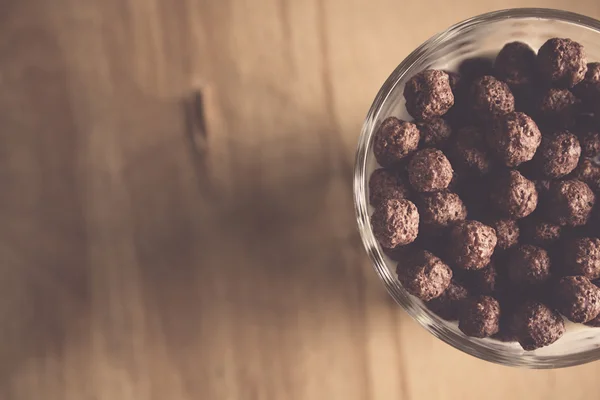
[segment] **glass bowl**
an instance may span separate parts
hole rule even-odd
[[[548,39],[554,37],[570,38],[584,45],[589,61],[600,61],[600,22],[591,18],[569,12],[547,9],[511,9],[484,14],[459,23],[432,37],[410,54],[393,72],[380,89],[367,115],[359,141],[354,174],[354,194],[357,219],[362,240],[375,269],[392,297],[419,323],[427,330],[445,342],[462,351],[481,359],[505,365],[533,368],[556,368],[577,365],[600,359],[600,330],[567,323],[567,333],[553,345],[530,352],[524,352],[517,343],[505,343],[490,339],[480,339],[468,337],[458,330],[457,324],[445,321],[428,310],[420,300],[408,294],[395,277],[395,263],[385,256],[373,235],[369,217],[373,210],[368,201],[368,181],[370,174],[377,166],[372,151],[373,135],[382,120],[389,116],[411,120],[405,108],[403,90],[406,80],[421,70],[429,68],[454,70],[463,59],[481,56],[492,56],[498,52],[505,43],[512,41],[524,41],[536,50]]]

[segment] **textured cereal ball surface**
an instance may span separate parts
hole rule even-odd
[[[546,211],[548,220],[559,225],[578,226],[585,225],[588,221],[595,202],[595,196],[589,186],[583,182],[578,180],[567,180],[553,182],[550,188],[547,210]]]
[[[407,110],[411,116],[418,120],[426,120],[443,116],[454,104],[454,96],[451,88],[448,74],[440,70],[425,70],[412,77],[406,84],[404,90],[404,96],[406,100],[406,106]]]
[[[452,277],[452,270],[440,259],[431,253],[423,250],[415,253],[404,262],[399,263],[396,270],[399,281],[408,292],[424,301],[429,301],[438,297],[443,294],[450,284]]]
[[[371,217],[371,222],[374,236],[384,248],[392,249],[399,245],[405,245],[414,241],[418,235],[419,223],[419,216],[417,208],[412,202],[404,199],[391,199],[377,207]]]
[[[497,237],[497,249],[505,250],[516,245],[518,242],[520,234],[520,229],[516,220],[508,219],[499,219],[491,222],[491,227],[495,229]]]
[[[587,64],[587,71],[583,81],[580,82],[574,89],[574,93],[579,97],[585,101],[595,101],[600,99],[600,63],[596,62]]]
[[[592,280],[600,278],[600,239],[587,237],[577,238],[571,240],[566,244],[564,252],[564,266],[566,274],[571,275],[582,275]]]
[[[527,218],[522,221],[521,237],[523,242],[541,246],[546,246],[551,244],[557,242],[561,235],[562,227],[559,225],[544,221],[538,218]]]
[[[494,69],[496,77],[505,82],[511,87],[517,87],[522,85],[531,84],[534,80],[536,69],[536,53],[530,46],[522,42],[510,42],[505,45],[498,54],[494,63]]]
[[[500,315],[500,305],[497,300],[489,296],[481,296],[467,302],[460,316],[459,323],[459,329],[468,336],[483,338],[491,336],[495,334],[499,331]]]
[[[447,289],[438,297],[428,302],[427,307],[433,312],[442,318],[449,321],[457,320],[463,303],[468,298],[468,290],[461,284],[453,279]]]
[[[546,250],[536,246],[530,245],[521,245],[511,251],[508,260],[508,268],[509,278],[511,282],[519,286],[530,285],[538,285],[547,281],[550,277],[550,258]]]
[[[437,149],[430,148],[418,151],[412,158],[409,164],[408,169],[409,179],[412,186],[419,192],[433,192],[442,190],[447,188],[453,177],[453,168],[443,152]]]
[[[575,170],[573,174],[575,178],[582,181],[588,185],[593,192],[598,193],[600,192],[600,166],[595,163],[591,159],[585,158],[580,160],[580,162],[578,166]]]
[[[452,129],[449,123],[442,118],[434,118],[427,121],[417,123],[417,127],[419,128],[421,139],[421,147],[433,147],[442,148],[446,145],[452,134]]]
[[[468,220],[460,222],[453,226],[450,232],[448,253],[456,266],[468,270],[475,270],[480,269],[489,264],[497,243],[497,237],[494,229],[477,221]]]
[[[540,173],[546,177],[551,178],[560,178],[567,175],[573,171],[578,165],[581,153],[581,147],[579,141],[575,135],[567,131],[561,131],[554,134],[544,137],[538,150],[534,158],[534,162]]]
[[[538,202],[538,194],[534,183],[526,178],[515,170],[511,170],[500,174],[492,186],[491,192],[491,199],[492,203],[499,212],[507,218],[516,219],[524,218],[529,215],[536,209]]]
[[[488,143],[498,157],[506,166],[513,167],[517,166],[533,158],[542,140],[542,135],[536,123],[528,116],[521,112],[509,113],[496,119],[491,129],[488,130],[487,139]]]
[[[559,339],[565,332],[565,326],[562,317],[555,311],[540,302],[534,301],[528,301],[518,308],[512,319],[512,330],[515,334],[519,343],[524,350],[530,351],[550,345]]]
[[[489,172],[491,167],[491,161],[487,149],[484,136],[481,130],[474,126],[470,126],[459,129],[454,140],[449,153],[453,163],[466,172],[467,175],[483,176]]]
[[[479,114],[483,119],[497,117],[514,111],[515,103],[514,97],[510,89],[507,84],[491,76],[484,76],[474,81],[471,88],[471,104],[474,111]]]
[[[373,150],[375,157],[379,164],[385,167],[392,167],[396,165],[413,152],[417,150],[420,138],[420,135],[417,126],[413,123],[400,120],[394,117],[389,117],[383,121],[378,131],[375,135],[373,145]]]
[[[554,125],[558,124],[564,126],[569,126],[573,124],[576,116],[580,108],[580,102],[573,93],[566,89],[551,88],[541,98],[539,109],[541,116]]]
[[[586,55],[582,45],[569,39],[557,38],[552,38],[545,42],[539,50],[537,59],[539,71],[545,80],[561,88],[571,88],[584,79],[587,69]]]
[[[558,311],[571,321],[579,323],[585,323],[597,317],[600,313],[600,289],[593,284],[589,279],[583,276],[568,276],[561,279],[560,280],[554,293],[554,297]]]
[[[410,186],[408,180],[404,178],[403,174],[399,171],[380,168],[374,171],[371,175],[369,182],[369,197],[371,205],[376,206],[381,204],[390,199],[404,199],[410,197]]]
[[[446,190],[438,192],[423,194],[419,203],[420,217],[423,224],[441,228],[447,227],[459,221],[465,220],[467,213],[466,207],[458,195]]]
[[[580,135],[580,139],[582,151],[582,156],[585,157],[592,158],[597,157],[600,153],[600,131],[588,131]]]

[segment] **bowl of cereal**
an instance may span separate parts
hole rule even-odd
[[[375,269],[391,296],[426,330],[456,348],[481,359],[506,365],[534,368],[555,368],[576,365],[600,359],[600,197],[600,121],[600,21],[580,15],[551,9],[511,9],[484,14],[459,23],[426,41],[401,62],[379,91],[366,118],[359,141],[355,166],[354,191],[357,220],[363,243]]]

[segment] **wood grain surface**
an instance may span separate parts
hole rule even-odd
[[[492,399],[597,399],[600,363],[558,371],[525,371],[488,364],[463,354],[430,336],[391,301],[372,269],[360,243],[353,212],[351,182],[354,151],[362,120],[379,86],[404,56],[429,36],[457,21],[488,10],[518,6],[561,7],[600,18],[600,3],[593,0],[501,1],[283,0],[0,0],[0,354],[0,400],[101,400]]]

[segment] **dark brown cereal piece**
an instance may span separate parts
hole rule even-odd
[[[600,100],[600,63],[596,62],[592,63],[587,63],[587,71],[583,80],[577,85],[573,89],[574,93],[579,97],[585,101],[596,101]]]
[[[477,221],[468,220],[460,222],[453,226],[450,231],[448,251],[450,258],[455,265],[463,269],[470,270],[480,269],[488,265],[494,252],[497,242],[496,234],[494,229]]]
[[[427,307],[433,312],[442,318],[449,321],[457,320],[459,316],[459,312],[462,307],[462,305],[468,296],[468,292],[465,287],[454,279],[452,279],[451,283],[445,291],[438,297],[428,302],[427,303]]]
[[[581,146],[576,136],[568,131],[560,131],[550,135],[544,136],[540,146],[533,160],[540,173],[547,178],[560,178],[567,175],[573,171],[578,165],[581,153]]]
[[[373,152],[379,164],[385,167],[392,167],[398,164],[406,157],[417,150],[420,138],[419,130],[414,123],[403,121],[393,117],[389,117],[383,121],[379,129],[375,135],[373,145]]]
[[[452,270],[440,259],[428,251],[423,251],[416,252],[404,262],[399,263],[396,270],[399,281],[408,292],[424,301],[429,301],[440,296],[447,289],[450,284],[452,276]]]
[[[426,120],[443,116],[454,104],[454,96],[451,88],[448,74],[440,70],[425,70],[412,77],[406,84],[404,90],[404,96],[406,100],[406,107],[409,114],[418,120]]]
[[[588,158],[582,158],[578,166],[573,173],[573,177],[586,183],[594,193],[600,193],[600,165],[596,164],[595,162]]]
[[[557,181],[552,183],[548,197],[548,203],[546,209],[546,216],[547,220],[562,226],[566,225],[575,227],[585,225],[588,221],[595,202],[595,196],[587,184],[578,180],[566,180],[564,181]]]
[[[600,153],[600,131],[588,131],[580,134],[580,140],[582,151],[582,156],[585,157],[592,158],[597,157]]]
[[[500,313],[500,305],[497,300],[490,296],[481,296],[466,302],[459,319],[459,329],[468,336],[483,338],[491,336],[495,334],[499,331]]]
[[[587,237],[582,237],[573,239],[567,242],[563,253],[564,259],[564,269],[567,275],[582,275],[592,280],[600,278],[600,239]]]
[[[585,325],[587,325],[593,327],[600,327],[600,315],[595,318],[585,323]]]
[[[523,242],[540,246],[546,246],[551,244],[557,242],[561,235],[562,226],[544,221],[537,216],[535,217],[526,218],[522,220],[521,229],[521,237]]]
[[[462,79],[471,82],[480,77],[493,75],[493,61],[491,58],[481,57],[476,57],[472,58],[469,58],[462,61],[458,68],[458,70]]]
[[[558,311],[571,321],[579,323],[585,323],[597,317],[600,313],[600,289],[593,284],[589,279],[583,276],[568,276],[561,279],[560,280],[554,293],[554,297]]]
[[[432,147],[443,148],[447,143],[452,134],[452,129],[449,123],[442,118],[434,118],[427,121],[417,123],[420,132],[421,140],[421,147]]]
[[[531,351],[551,344],[558,340],[565,332],[565,326],[562,317],[555,311],[538,301],[528,301],[521,305],[514,314],[512,318],[512,329],[518,341],[524,350]]]
[[[486,136],[487,142],[504,165],[511,167],[515,167],[533,158],[537,149],[541,142],[542,138],[541,132],[535,122],[530,117],[523,113],[519,112],[512,112],[497,118]]]
[[[570,127],[570,126],[574,125],[575,119],[580,109],[580,100],[576,97],[567,89],[550,88],[541,98],[539,108],[540,116],[545,119],[547,124],[553,126],[557,125]]]
[[[491,161],[487,149],[484,136],[480,129],[474,126],[469,126],[459,129],[452,144],[449,154],[453,163],[468,175],[482,176],[488,173],[491,167]]]
[[[529,215],[536,209],[538,201],[538,194],[534,183],[526,178],[514,169],[500,174],[497,179],[493,184],[490,192],[491,196],[491,201],[494,206],[503,216],[514,219],[518,219],[523,218]]]
[[[533,83],[536,72],[536,53],[530,46],[522,42],[511,42],[504,45],[494,61],[494,70],[497,78],[507,83],[512,88]]]
[[[582,45],[569,39],[557,38],[552,38],[545,42],[539,50],[537,59],[539,71],[544,79],[548,82],[562,88],[570,88],[574,86],[584,79],[587,69],[586,55]]]
[[[414,241],[417,237],[419,226],[419,216],[417,208],[413,203],[405,199],[390,199],[377,207],[371,217],[371,222],[374,236],[384,248],[392,249],[399,245],[405,245]]]
[[[506,83],[498,80],[492,76],[484,76],[477,79],[472,83],[470,95],[471,97],[471,105],[475,113],[477,113],[481,120],[485,120],[503,115],[514,111],[515,103],[514,97],[510,89]]]
[[[551,180],[541,179],[534,181],[535,186],[539,197],[546,197],[550,190],[551,182]]]
[[[446,190],[433,193],[422,194],[419,204],[420,217],[423,225],[428,225],[435,228],[445,228],[459,221],[465,220],[467,214],[467,210],[464,204],[458,195]]]
[[[370,204],[374,206],[381,204],[390,199],[404,199],[410,197],[410,186],[407,179],[404,176],[404,174],[398,171],[380,168],[374,171],[371,175],[369,182],[369,194]]]
[[[550,258],[547,252],[542,248],[530,245],[521,245],[510,251],[508,262],[508,275],[511,282],[517,286],[534,285],[539,285],[547,281],[550,277]]]
[[[495,229],[497,237],[497,248],[501,250],[505,250],[512,247],[518,243],[520,233],[520,229],[516,220],[510,219],[497,219],[490,224],[491,227]]]
[[[496,264],[493,259],[492,259],[488,265],[481,269],[477,270],[471,272],[470,281],[470,287],[473,293],[488,295],[494,293],[497,289],[499,285],[500,279]]]
[[[409,163],[408,172],[410,182],[414,189],[420,192],[433,192],[442,190],[447,188],[453,177],[453,168],[442,151],[432,148],[428,148],[419,151],[414,155]]]

